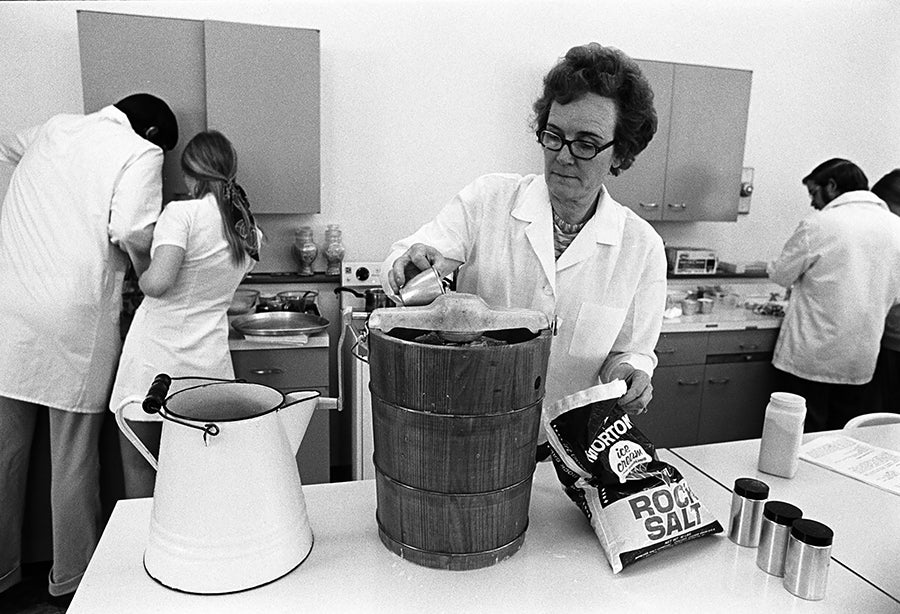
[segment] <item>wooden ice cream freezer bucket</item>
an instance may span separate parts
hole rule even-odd
[[[376,517],[382,542],[393,552],[415,563],[434,568],[461,570],[490,566],[515,553],[524,543],[551,337],[548,317],[540,311],[490,308],[477,296],[450,292],[426,306],[379,309],[370,315],[367,336],[370,367],[377,505]]]

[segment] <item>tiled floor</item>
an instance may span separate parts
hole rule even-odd
[[[66,610],[65,606],[61,606],[50,603],[50,597],[47,592],[47,581],[50,563],[34,563],[23,566],[23,580],[18,584],[0,595],[0,611],[4,614],[63,614]]]

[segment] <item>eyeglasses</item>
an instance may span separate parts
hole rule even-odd
[[[548,130],[543,130],[538,137],[538,142],[546,149],[553,151],[560,151],[563,146],[568,146],[569,151],[572,156],[578,159],[585,160],[589,160],[595,157],[601,152],[615,144],[615,140],[612,140],[602,146],[598,146],[588,141],[582,140],[568,140],[561,136]]]

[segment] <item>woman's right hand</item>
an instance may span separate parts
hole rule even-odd
[[[405,253],[395,260],[392,266],[388,280],[392,291],[397,295],[405,283],[423,271],[433,266],[438,270],[439,274],[444,275],[452,271],[459,264],[446,258],[435,248],[421,243],[414,243]]]

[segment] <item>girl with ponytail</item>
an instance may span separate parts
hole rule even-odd
[[[181,157],[181,168],[192,199],[167,203],[154,229],[150,266],[138,282],[145,297],[137,311],[125,340],[110,403],[111,411],[124,404],[123,414],[132,429],[152,452],[157,454],[162,424],[158,416],[144,413],[139,404],[157,374],[163,372],[173,376],[193,376],[233,379],[234,374],[229,351],[227,310],[237,286],[258,260],[261,234],[254,220],[246,193],[236,181],[237,155],[230,141],[216,130],[198,133],[187,145]],[[152,496],[155,479],[154,471],[123,435],[121,442],[126,498]],[[178,380],[174,380],[170,393],[177,391]]]

